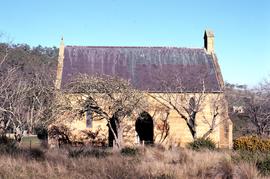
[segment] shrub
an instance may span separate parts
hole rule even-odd
[[[245,161],[249,163],[257,163],[255,162],[260,161],[267,157],[267,153],[263,153],[259,151],[255,151],[253,152],[245,150],[242,150],[235,153],[232,155],[232,159],[237,163],[243,161]]]
[[[243,136],[234,140],[233,147],[236,150],[245,150],[253,152],[258,151],[265,152],[270,151],[270,139],[264,139],[257,136]]]
[[[17,141],[13,139],[11,139],[5,136],[0,136],[0,153],[4,154],[2,153],[14,154],[18,152],[19,150],[18,146],[17,145]]]
[[[235,164],[236,163],[242,163],[243,161],[252,165],[255,165],[256,163],[256,168],[257,168],[259,172],[265,175],[270,175],[270,151],[266,152],[262,152],[259,150],[252,151],[248,150],[238,150],[233,156],[232,154],[232,158]]]
[[[214,150],[216,147],[214,142],[209,138],[203,139],[205,138],[199,138],[197,139],[192,142],[188,143],[188,148],[193,149],[191,150],[196,150],[196,151],[204,149]]]
[[[139,154],[139,149],[138,148],[130,147],[125,147],[121,149],[121,154],[125,156],[135,156]]]
[[[48,136],[52,139],[58,140],[57,141],[59,146],[66,144],[71,144],[71,140],[70,140],[69,136],[71,136],[71,134],[70,129],[66,126],[61,124],[59,125],[52,125],[48,130]]]
[[[270,157],[266,158],[263,160],[256,163],[256,165],[258,169],[262,174],[266,175],[270,175]]]

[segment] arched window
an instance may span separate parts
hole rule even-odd
[[[93,116],[93,115],[92,111],[86,111],[86,128],[92,128]]]
[[[194,111],[196,107],[196,103],[194,97],[191,97],[189,101],[189,109],[190,111]]]

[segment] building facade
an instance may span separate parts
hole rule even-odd
[[[128,127],[124,130],[124,142],[128,145],[133,145],[144,142],[161,143],[167,146],[184,146],[189,142],[193,141],[194,137],[189,126],[193,113],[196,107],[196,119],[193,126],[196,130],[196,138],[208,136],[215,141],[217,147],[224,148],[232,148],[232,123],[228,115],[228,108],[226,100],[224,96],[224,84],[217,57],[214,50],[214,34],[210,31],[205,31],[204,36],[204,48],[155,47],[137,47],[105,46],[65,46],[62,38],[59,51],[57,74],[55,84],[56,89],[60,92],[63,90],[73,77],[79,74],[116,76],[130,82],[134,88],[144,92],[149,107],[132,119],[126,122]],[[77,136],[77,140],[83,139],[81,131],[90,131],[98,136],[97,138],[110,145],[113,139],[108,128],[108,122],[105,120],[96,120],[86,113],[82,119],[76,119],[69,122],[62,120]],[[79,101],[83,101],[86,97],[82,94],[64,94],[69,95],[74,107],[80,109]]]

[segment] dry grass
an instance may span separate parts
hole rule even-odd
[[[104,151],[100,153],[95,150],[89,149],[81,150],[81,156],[77,151],[77,155],[71,157],[69,150],[51,150],[45,151],[45,155],[40,158],[38,153],[36,157],[29,158],[29,155],[36,155],[36,152],[14,156],[6,155],[0,155],[0,178],[99,178],[119,178],[123,179],[128,178],[185,178],[229,178],[241,178],[245,179],[254,178],[261,178],[257,170],[255,165],[241,162],[237,164],[232,162],[230,152],[206,151],[202,151],[198,152],[185,149],[179,149],[163,150],[156,148],[146,148],[144,149],[139,149],[139,154],[131,156],[123,155],[119,152],[105,151],[106,155],[103,155]],[[94,156],[91,152],[95,152]]]

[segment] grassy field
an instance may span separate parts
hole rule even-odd
[[[113,151],[109,149],[79,148],[71,148],[52,150],[39,150],[41,149],[21,150],[12,154],[0,154],[0,178],[92,178],[96,179],[111,178],[119,179],[146,178],[185,178],[189,179],[196,178],[239,178],[243,179],[264,178],[268,178],[260,174],[253,162],[249,162],[245,160],[235,160],[241,158],[238,153],[231,151],[194,151],[186,149],[181,149],[177,148],[168,150],[156,147],[149,147],[145,148],[127,148],[121,151]]]

